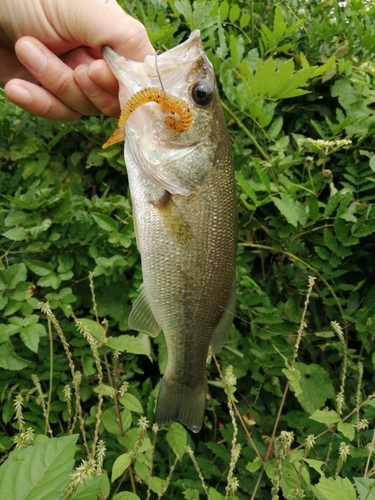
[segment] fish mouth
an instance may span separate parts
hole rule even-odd
[[[155,87],[162,88],[167,92],[171,92],[175,95],[181,94],[186,85],[187,77],[194,66],[202,57],[205,63],[211,67],[211,64],[205,54],[203,49],[199,30],[194,30],[186,41],[175,47],[159,55],[150,55],[146,56],[143,62],[134,62],[119,55],[108,46],[102,48],[103,57],[120,83],[120,101],[121,107],[135,93],[142,89],[149,87]]]

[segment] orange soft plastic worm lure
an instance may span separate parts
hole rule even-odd
[[[187,131],[190,127],[193,121],[193,117],[189,106],[186,101],[170,94],[164,92],[162,89],[151,87],[140,90],[129,99],[122,110],[118,123],[117,128],[107,141],[103,144],[102,148],[105,148],[115,143],[125,140],[125,125],[129,117],[137,108],[146,103],[153,102],[159,103],[163,110],[172,113],[165,117],[165,125],[170,129],[177,132]]]

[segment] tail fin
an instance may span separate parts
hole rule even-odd
[[[161,384],[157,404],[155,418],[157,424],[161,425],[176,421],[179,421],[192,431],[196,433],[200,431],[203,423],[205,407],[207,387],[207,383],[206,378],[200,386],[192,387],[169,381],[164,374]]]

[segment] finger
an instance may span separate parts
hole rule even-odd
[[[102,59],[98,59],[91,64],[88,69],[88,75],[91,80],[109,92],[113,94],[118,95],[119,87],[118,82],[116,78],[111,71],[106,62]]]
[[[73,70],[68,66],[39,41],[31,37],[22,37],[15,43],[15,50],[18,58],[26,68],[43,86],[48,91],[52,94],[66,106],[79,113],[87,115],[96,114],[97,110],[81,90],[75,81],[73,75]],[[48,101],[51,105],[55,100],[50,97]],[[51,109],[58,109],[54,103]],[[40,115],[40,111],[36,108],[36,114]],[[34,91],[35,97],[41,93],[36,94]],[[40,101],[36,100],[35,105]]]
[[[16,56],[14,51],[0,46],[0,59],[1,63],[0,80],[0,86],[3,87],[10,79],[15,78],[19,78],[31,81],[36,82],[36,80],[26,69],[19,61]]]
[[[43,117],[51,119],[67,121],[79,119],[81,114],[66,105],[55,96],[43,88],[30,82],[24,80],[12,79],[5,85],[4,89],[6,97],[15,104],[33,114]]]
[[[93,105],[103,113],[110,116],[118,116],[120,112],[119,102],[117,94],[109,92],[93,81],[88,74],[88,65],[81,65],[74,69],[74,77],[81,89],[91,101]]]
[[[82,45],[98,49],[105,45],[110,45],[116,52],[136,61],[143,61],[146,55],[153,54],[154,50],[148,37],[146,29],[141,23],[125,13],[121,7],[114,1],[92,0],[82,0],[75,2],[69,2],[64,5],[53,2],[45,2],[46,15],[63,40],[77,41]]]

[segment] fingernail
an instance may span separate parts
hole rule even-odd
[[[17,55],[22,63],[37,72],[40,73],[44,71],[47,65],[47,57],[37,46],[32,43],[28,41],[23,41],[20,45],[17,52]]]
[[[75,72],[76,71],[82,91],[88,96],[90,97],[94,97],[98,95],[101,90],[102,90],[100,86],[95,83],[89,78],[88,73],[88,68],[89,67],[85,66],[81,68],[76,68]]]
[[[29,91],[23,87],[19,85],[13,85],[8,88],[7,89],[7,97],[13,102],[21,106],[29,105],[32,100],[32,97]]]

